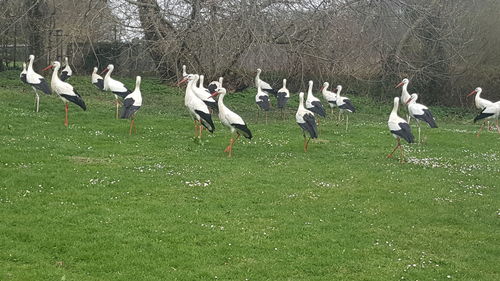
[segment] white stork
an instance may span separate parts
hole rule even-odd
[[[487,119],[485,120],[492,119],[496,119],[496,127],[499,134],[500,134],[499,120],[500,112],[500,101],[498,101],[487,106],[483,109],[481,113],[474,118],[474,123],[478,121],[478,120]],[[482,129],[483,129],[484,123],[483,123],[477,133],[477,137],[479,137]]]
[[[206,89],[203,85],[204,80],[204,76],[202,75],[195,74],[195,83],[193,88],[194,92],[198,98],[202,100],[209,108],[213,110],[217,109],[217,103],[214,99],[210,93],[208,89]],[[197,81],[199,81],[199,86],[196,86]]]
[[[418,94],[413,93],[407,103],[409,115],[416,120],[418,128],[418,142],[421,143],[421,135],[420,120],[425,122],[432,128],[436,128],[438,127],[432,114],[430,110],[424,105],[416,102],[418,98]]]
[[[256,88],[260,88],[259,87],[264,91],[268,93],[270,93],[276,96],[278,92],[273,88],[270,85],[270,84],[260,79],[260,75],[262,71],[260,68],[258,68],[256,73],[255,82]]]
[[[315,117],[313,112],[309,110],[304,107],[304,93],[300,91],[299,96],[299,104],[298,109],[296,113],[296,121],[297,123],[303,131],[304,143],[304,151],[307,152],[308,148],[308,144],[311,138],[316,139],[318,135],[317,127]],[[309,137],[306,137],[306,133],[309,134]]]
[[[269,95],[261,89],[260,85],[258,85],[257,88],[257,92],[255,98],[256,103],[259,108],[257,114],[258,117],[261,109],[262,110],[265,112],[265,120],[267,125],[268,119],[268,111],[270,110],[270,106]]]
[[[233,145],[239,138],[242,134],[245,138],[250,139],[252,138],[252,134],[243,119],[237,114],[232,111],[224,105],[223,100],[226,93],[226,88],[219,88],[215,90],[213,95],[214,97],[219,95],[218,102],[218,108],[219,112],[218,115],[221,123],[230,129],[232,134],[236,133],[236,138],[231,137],[229,144],[224,151],[224,152],[228,153],[228,157],[232,157]]]
[[[305,108],[323,117],[326,117],[326,113],[323,106],[321,102],[318,98],[314,96],[312,90],[313,86],[313,82],[311,79],[309,82],[308,92],[305,104]]]
[[[33,89],[35,93],[35,108],[36,112],[39,112],[39,102],[40,98],[38,93],[37,90],[39,90],[48,95],[50,95],[51,91],[48,84],[45,80],[43,76],[40,75],[33,70],[33,63],[35,58],[34,55],[30,55],[29,58],[29,62],[27,67],[25,76],[26,78],[26,83],[32,86]]]
[[[123,104],[124,105],[123,112],[121,116],[122,119],[125,119],[130,118],[131,120],[129,132],[129,135],[133,134],[132,133],[132,128],[134,127],[135,128],[135,132],[137,132],[137,130],[134,123],[135,119],[135,114],[139,109],[142,105],[142,97],[140,89],[141,81],[141,76],[136,76],[136,83],[134,91],[125,97]]]
[[[177,83],[179,85],[183,83],[188,82],[186,89],[185,96],[185,105],[190,113],[194,120],[195,130],[195,138],[201,138],[202,134],[203,127],[207,128],[211,133],[215,130],[215,127],[209,110],[206,104],[200,99],[196,95],[193,90],[196,86],[196,78],[194,74],[189,74]]]
[[[402,85],[402,89],[401,100],[404,105],[407,105],[407,101],[410,99],[410,95],[407,89],[408,88],[409,80],[408,78],[404,78],[399,84],[397,84],[395,88],[401,87]],[[408,113],[407,116],[407,120],[409,124],[410,118],[409,114]]]
[[[482,88],[481,87],[477,87],[477,88],[467,95],[467,97],[476,94],[475,97],[475,107],[481,111],[485,108],[493,103],[489,100],[480,97],[480,96],[482,92]],[[491,129],[490,127],[489,120],[485,119],[483,123],[486,122],[488,123],[488,128]]]
[[[91,77],[91,81],[93,85],[95,85],[98,89],[103,90],[104,90],[104,81],[103,77],[98,74],[97,75],[98,68],[96,67],[94,67],[93,70]]]
[[[391,113],[388,120],[388,126],[391,133],[397,141],[397,144],[393,151],[386,157],[392,158],[394,152],[399,148],[401,152],[401,157],[400,161],[403,162],[404,160],[404,153],[403,148],[400,142],[401,138],[405,139],[408,143],[414,143],[414,136],[412,135],[411,128],[407,122],[407,121],[400,117],[399,117],[397,113],[399,105],[399,97],[394,97],[394,105]]]
[[[65,104],[65,118],[64,125],[68,128],[68,103],[70,102],[74,103],[79,106],[85,111],[86,110],[86,106],[82,98],[73,86],[68,83],[61,80],[58,75],[58,72],[61,66],[58,61],[54,61],[52,64],[43,69],[44,71],[53,68],[51,83],[52,88],[58,95]]]
[[[331,109],[331,113],[333,116],[333,110],[337,105],[337,97],[336,93],[333,92],[328,90],[329,84],[328,82],[324,82],[324,83],[321,89],[319,90],[321,91],[324,98],[328,103]]]
[[[287,103],[290,97],[290,93],[286,86],[287,80],[285,79],[283,79],[283,84],[282,88],[278,90],[277,97],[277,106],[280,110],[282,119],[284,117],[283,112],[283,110]]]
[[[131,91],[125,87],[123,83],[112,78],[111,77],[111,73],[112,73],[114,69],[114,65],[113,64],[109,64],[102,72],[101,74],[106,73],[105,77],[104,78],[104,88],[103,86],[104,91],[110,91],[115,95],[116,111],[116,117],[118,120],[119,114],[119,108],[120,104],[119,97],[125,98],[127,95],[131,93]]]
[[[69,64],[68,57],[65,57],[64,59],[65,61],[65,65],[61,72],[60,79],[61,81],[65,81],[71,77],[73,72]]]
[[[349,98],[341,96],[342,86],[338,85],[334,91],[336,95],[336,102],[339,109],[339,123],[341,119],[341,115],[345,112],[350,113],[354,113],[356,110],[353,104]],[[346,114],[346,132],[348,129],[349,114]]]

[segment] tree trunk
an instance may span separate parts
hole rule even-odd
[[[47,26],[45,23],[48,16],[48,6],[45,0],[25,0],[25,8],[28,12],[27,17],[28,35],[27,41],[29,45],[29,52],[35,56],[34,68],[38,70],[46,66],[47,62],[45,56],[45,38],[47,38]]]

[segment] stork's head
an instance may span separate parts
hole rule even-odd
[[[324,82],[322,87],[321,87],[320,91],[326,90],[329,86],[329,83],[328,82]]]
[[[414,94],[411,94],[409,99],[406,102],[406,104],[414,103],[416,102],[418,98],[418,94],[416,93],[412,93]]]
[[[219,95],[225,95],[227,92],[225,88],[221,87],[219,88],[217,88],[211,96],[214,97],[218,96]]]
[[[185,76],[184,75],[183,79],[179,81],[176,85],[178,86],[188,81],[192,81],[195,80],[197,75],[193,74],[189,74]]]
[[[114,65],[112,64],[110,64],[100,73],[103,74],[109,71],[113,71],[114,69]]]
[[[51,69],[59,69],[61,65],[60,62],[56,61],[55,60],[52,64],[41,70],[44,71]]]
[[[477,87],[477,88],[467,95],[467,97],[468,97],[477,93],[481,93],[482,92],[482,88],[481,87]]]
[[[409,83],[409,79],[408,78],[404,78],[397,86],[396,84],[396,88],[401,87],[399,86],[407,85]]]

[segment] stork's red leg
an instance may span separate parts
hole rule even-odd
[[[387,158],[392,158],[393,156],[393,154],[400,145],[400,142],[398,137],[397,141],[397,145],[396,146],[391,153],[387,155]]]
[[[195,139],[197,137],[198,131],[198,127],[197,120],[194,120],[194,127]]]
[[[476,135],[478,137],[480,137],[480,134],[484,126],[485,122],[484,121]]]
[[[69,111],[68,107],[68,103],[65,103],[65,119],[64,124],[67,128],[68,126],[68,122],[69,124],[68,119],[68,109]]]
[[[129,134],[130,136],[132,133],[132,129],[134,125],[134,119],[132,118],[130,123]]]

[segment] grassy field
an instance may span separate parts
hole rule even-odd
[[[0,280],[493,280],[500,280],[500,196],[499,189],[500,169],[499,134],[486,131],[479,139],[473,135],[478,126],[471,123],[473,112],[464,112],[465,118],[454,118],[450,110],[435,108],[439,129],[422,129],[427,141],[420,145],[405,145],[409,162],[400,165],[399,160],[385,158],[395,143],[385,124],[393,104],[368,104],[369,99],[353,96],[361,112],[351,116],[351,126],[348,132],[331,119],[321,120],[320,139],[310,145],[308,154],[302,151],[303,138],[294,117],[298,97],[294,94],[287,120],[279,120],[277,112],[272,112],[268,126],[255,118],[254,94],[250,91],[227,96],[224,102],[246,120],[256,138],[236,142],[233,159],[223,154],[231,133],[216,120],[216,133],[204,136],[202,143],[193,141],[193,123],[183,105],[183,90],[164,86],[154,80],[146,79],[142,90],[144,101],[137,118],[138,134],[128,136],[128,120],[114,120],[113,95],[97,92],[84,76],[70,78],[88,104],[87,113],[70,104],[70,127],[64,128],[64,104],[54,96],[41,96],[41,113],[33,113],[33,91],[18,80],[17,71],[0,74],[0,246]],[[134,79],[123,79],[132,88]]]

